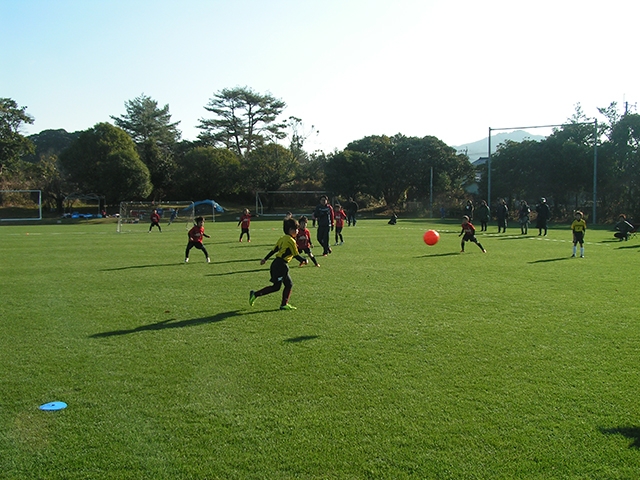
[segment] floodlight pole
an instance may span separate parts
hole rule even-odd
[[[487,172],[488,184],[487,189],[487,201],[489,209],[491,209],[491,139],[492,129],[493,128],[489,127],[488,140],[488,149]]]
[[[598,123],[596,118],[594,121],[594,160],[593,183],[593,208],[592,219],[591,223],[595,224],[597,220],[596,216],[597,196],[597,159],[598,127]]]

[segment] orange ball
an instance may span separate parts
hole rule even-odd
[[[429,230],[424,234],[423,239],[424,241],[427,245],[432,246],[436,244],[439,240],[440,236],[438,232],[435,230]]]

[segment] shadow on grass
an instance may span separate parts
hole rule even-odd
[[[640,248],[640,245],[624,245],[626,246],[621,246],[616,249],[635,249]]]
[[[103,269],[98,271],[116,271],[132,269],[154,268],[159,267],[165,267],[182,265],[183,262],[174,262],[172,263],[159,264],[139,265],[135,265],[122,267]]]
[[[571,259],[571,257],[558,257],[560,258],[542,259],[530,262],[528,262],[529,264],[544,263],[560,261],[567,260]]]
[[[218,265],[220,264],[237,263],[243,263],[252,262],[259,263],[261,259],[262,258],[258,258],[254,259],[238,259],[234,260],[218,261],[213,261],[210,263]]]
[[[207,274],[204,276],[211,276],[215,277],[231,275],[247,273],[264,272],[268,272],[268,269],[264,268],[258,268],[258,269],[235,271],[220,273]]]
[[[416,258],[422,258],[439,257],[452,256],[456,256],[460,254],[457,252],[447,252],[449,253],[445,253],[429,254],[423,255],[415,257]]]
[[[290,338],[284,340],[285,343],[297,343],[305,341],[313,340],[319,338],[319,336],[317,335],[304,335],[306,336],[301,336]]]
[[[505,237],[497,237],[495,238],[502,241],[507,240],[527,240],[535,237],[531,236],[533,235],[524,234],[526,235],[519,234],[521,235],[513,235]]]
[[[147,331],[155,331],[167,329],[178,328],[191,327],[204,324],[215,323],[237,316],[250,314],[259,312],[243,312],[239,310],[233,310],[226,312],[222,312],[212,316],[208,317],[197,318],[177,321],[173,318],[147,325],[143,325],[132,329],[117,330],[108,332],[103,332],[90,335],[89,338],[102,338],[121,335],[125,335],[138,332]]]
[[[603,428],[600,429],[601,433],[608,435],[621,435],[627,438],[633,440],[628,447],[631,448],[640,449],[640,427],[628,426],[630,427],[619,427],[611,428],[607,429]]]

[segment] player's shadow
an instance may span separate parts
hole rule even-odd
[[[621,435],[627,438],[632,440],[628,448],[640,449],[640,427],[634,426],[629,426],[627,427],[618,427],[606,429],[601,427],[600,431],[604,434],[609,435]]]
[[[428,258],[437,257],[456,256],[460,254],[456,252],[447,252],[447,253],[427,254],[415,257],[416,258]]]
[[[558,258],[542,259],[529,262],[528,261],[529,264],[544,263],[554,262],[559,261],[568,260],[572,257],[560,257]]]
[[[132,269],[154,268],[159,267],[164,267],[177,266],[182,264],[182,262],[172,262],[174,263],[157,264],[139,265],[135,265],[120,267],[104,269],[100,269],[99,271],[118,271]]]
[[[635,249],[640,248],[640,244],[638,245],[626,245],[618,247],[617,249]]]
[[[183,320],[178,321],[174,318],[163,320],[152,324],[144,325],[131,329],[124,329],[98,333],[90,335],[89,338],[102,338],[129,334],[146,331],[155,331],[167,329],[190,327],[206,324],[215,323],[240,315],[245,315],[258,312],[241,312],[239,309],[226,312],[222,312],[212,316]]]
[[[257,269],[247,270],[237,271],[233,271],[221,273],[217,273],[207,274],[204,276],[211,276],[215,277],[240,274],[248,273],[263,272],[268,271],[264,268],[259,268]]]
[[[243,263],[252,262],[259,263],[261,259],[262,258],[258,258],[254,259],[238,259],[234,260],[216,261],[212,261],[211,263],[216,265],[220,264],[235,263]]]
[[[319,336],[317,335],[304,335],[306,336],[301,336],[290,338],[284,340],[285,343],[299,343],[305,341],[313,340],[319,338]]]

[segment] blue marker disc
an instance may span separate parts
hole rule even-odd
[[[67,403],[59,401],[53,401],[55,402],[50,402],[42,405],[38,408],[41,410],[46,411],[55,411],[63,409],[67,407]]]

